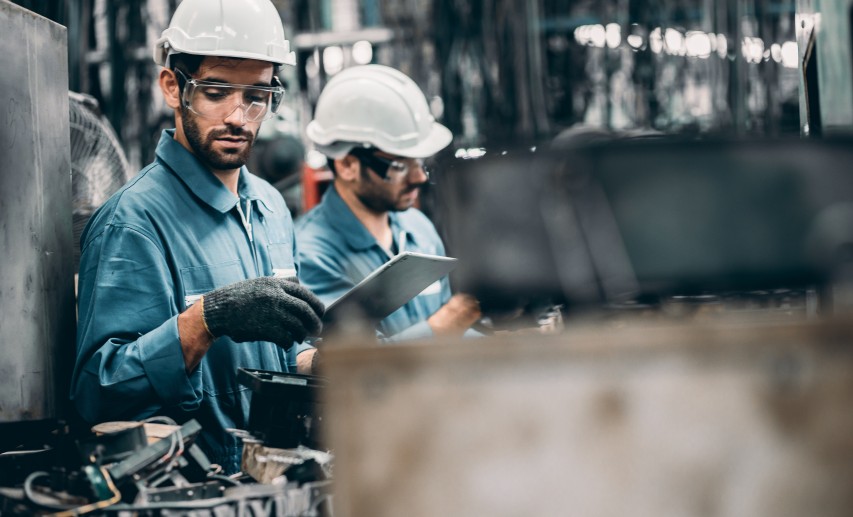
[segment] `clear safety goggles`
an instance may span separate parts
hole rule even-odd
[[[404,158],[388,158],[376,155],[376,149],[364,149],[356,148],[350,152],[363,164],[376,172],[384,180],[390,183],[398,183],[403,181],[409,174],[413,170],[420,168],[428,180],[431,172],[426,168],[422,159]]]
[[[279,107],[285,91],[278,78],[274,77],[272,86],[260,86],[223,83],[200,80],[187,77],[180,69],[174,69],[181,85],[183,105],[192,112],[200,117],[219,120],[225,120],[238,109],[242,109],[244,121],[251,122],[266,120],[272,117]]]

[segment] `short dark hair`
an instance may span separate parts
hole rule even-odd
[[[172,54],[169,59],[171,70],[179,70],[187,75],[191,75],[196,73],[200,67],[202,62],[206,56],[200,55],[179,53],[177,54]]]
[[[171,55],[169,59],[170,69],[174,71],[174,70],[178,69],[186,75],[191,76],[197,72],[206,56],[204,55],[189,54],[183,53],[177,53]],[[277,76],[280,71],[281,65],[272,62],[273,66],[273,75]],[[241,58],[232,58],[236,60]]]

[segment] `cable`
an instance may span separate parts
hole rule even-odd
[[[142,420],[143,423],[159,423],[169,425],[178,425],[175,420],[171,419],[170,417],[164,416],[155,416]]]
[[[28,475],[24,482],[23,487],[25,498],[30,502],[38,506],[54,510],[66,510],[75,507],[72,505],[65,505],[44,501],[39,501],[33,489],[33,483],[35,479],[49,476],[48,472],[40,471],[36,471]]]
[[[232,486],[242,486],[241,482],[235,479],[233,479],[227,476],[215,474],[210,474],[206,478],[224,482]]]
[[[121,495],[115,486],[110,476],[104,467],[100,467],[99,470],[103,475],[108,487],[113,494],[111,498],[80,507],[70,509],[52,514],[47,517],[68,517],[85,514],[97,510],[109,507],[120,501]]]

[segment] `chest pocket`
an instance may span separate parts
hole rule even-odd
[[[288,241],[283,243],[271,243],[267,245],[270,262],[271,275],[282,278],[295,277],[296,273],[295,261],[293,255],[292,243]]]
[[[235,372],[238,367],[262,369],[282,369],[284,364],[276,347],[270,343],[256,343],[252,344],[234,343],[229,337],[220,337],[208,351],[199,367],[202,378],[202,389],[209,398],[207,403],[227,414],[241,414],[240,399],[230,396],[248,389],[237,382]],[[239,259],[219,264],[182,268],[180,272],[186,306],[192,305],[203,295],[214,289],[245,279],[242,265]]]
[[[224,263],[211,265],[181,268],[180,273],[184,295],[185,309],[194,303],[204,294],[219,287],[244,279],[242,267],[238,259]]]

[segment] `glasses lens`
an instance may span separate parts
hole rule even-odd
[[[250,121],[264,120],[271,117],[281,100],[283,89],[279,87],[265,88],[228,84],[209,83],[186,78],[184,74],[178,71],[186,82],[183,94],[183,98],[185,106],[201,117],[221,120],[227,118],[239,108],[243,111],[245,120]]]
[[[246,120],[255,121],[263,119],[270,111],[271,92],[234,86],[220,85],[196,85],[192,90],[189,102],[191,109],[201,116],[210,118],[223,119],[229,117],[238,107],[243,109]]]
[[[356,155],[362,162],[366,166],[373,170],[386,181],[394,183],[403,181],[409,174],[413,170],[418,169],[422,170],[426,177],[429,178],[429,171],[424,167],[423,160],[404,158],[392,159],[376,155],[369,152],[360,152]]]

